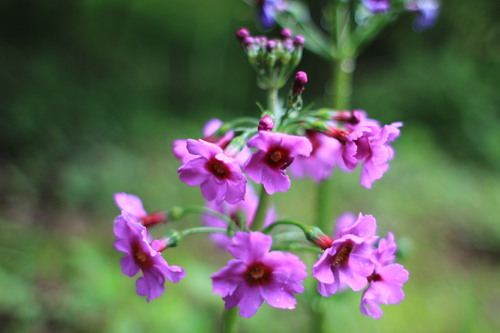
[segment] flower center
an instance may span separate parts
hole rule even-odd
[[[276,168],[284,169],[290,165],[291,161],[293,161],[293,158],[290,158],[289,152],[286,150],[280,147],[275,147],[277,148],[273,148],[268,151],[265,160],[266,160],[266,164],[272,167],[273,168],[278,169]]]
[[[243,276],[246,282],[251,286],[258,286],[266,284],[271,280],[272,276],[272,272],[271,268],[267,266],[260,262],[256,262],[249,265],[246,270]]]
[[[150,267],[153,263],[150,256],[143,251],[140,246],[138,242],[132,243],[132,247],[133,257],[137,265],[139,265],[142,270],[146,269]]]
[[[350,254],[353,249],[354,245],[351,241],[346,241],[338,250],[336,254],[334,256],[332,260],[331,268],[337,268],[344,265],[348,263]]]
[[[371,275],[367,277],[368,282],[377,282],[382,280],[382,277],[374,271]]]
[[[220,179],[225,179],[229,178],[230,172],[229,168],[222,162],[214,158],[211,158],[207,163],[207,168],[209,172],[210,172],[215,176]]]

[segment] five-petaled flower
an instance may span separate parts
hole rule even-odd
[[[126,254],[121,260],[122,273],[133,278],[141,269],[143,276],[136,281],[136,290],[138,295],[147,297],[148,302],[153,299],[162,295],[164,291],[165,278],[175,283],[179,282],[185,275],[185,271],[181,267],[168,264],[159,252],[149,244],[147,230],[143,225],[129,221],[121,215],[115,219],[114,232],[117,237],[114,244],[115,249]]]
[[[231,204],[235,204],[244,199],[247,180],[242,172],[238,163],[235,159],[224,154],[223,150],[217,145],[201,140],[197,140],[187,139],[187,149],[190,154],[200,156],[187,162],[178,169],[181,181],[191,186],[200,186],[202,194],[206,200],[213,201],[219,204],[225,201]]]
[[[358,216],[354,221],[352,225],[348,226],[343,225],[343,229],[337,232],[339,238],[335,239],[332,243],[330,248],[327,248],[312,267],[313,276],[319,281],[318,288],[319,293],[323,296],[329,296],[346,287],[346,286],[355,291],[360,291],[367,285],[367,278],[373,270],[373,264],[371,257],[373,250],[373,243],[378,238],[375,234],[376,226],[376,221],[374,217],[370,215],[362,215],[360,212]]]
[[[293,161],[296,156],[309,156],[312,150],[312,146],[309,140],[305,137],[275,132],[260,131],[248,141],[247,145],[251,148],[259,148],[252,155],[246,163],[244,169],[250,179],[258,183],[262,183],[267,193],[272,194],[278,191],[286,192],[290,186],[290,180],[286,173],[286,169]]]
[[[302,282],[307,275],[305,264],[295,255],[278,251],[269,251],[272,244],[272,237],[259,232],[237,232],[232,239],[232,243],[227,249],[236,259],[230,260],[226,266],[212,276],[213,286],[213,292],[222,296],[227,310],[238,305],[240,316],[248,318],[254,315],[265,300],[270,306],[283,309],[291,309],[295,308],[296,301],[293,294],[301,294],[304,290]]]

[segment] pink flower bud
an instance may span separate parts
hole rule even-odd
[[[272,117],[268,115],[264,115],[266,116],[262,117],[259,123],[258,128],[259,131],[271,131],[274,127],[274,123]]]
[[[296,73],[296,74],[292,89],[292,94],[293,96],[297,96],[301,94],[304,89],[305,84],[308,82],[307,74],[302,71],[300,71]]]

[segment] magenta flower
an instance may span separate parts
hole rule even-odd
[[[345,227],[338,233],[340,238],[334,240],[330,248],[327,248],[312,268],[313,276],[319,281],[318,288],[318,292],[324,296],[329,296],[346,287],[347,286],[353,290],[358,291],[364,288],[368,282],[366,278],[373,270],[373,264],[370,259],[373,251],[373,242],[378,238],[375,236],[376,224],[376,220],[370,215],[363,216],[360,212],[359,216],[350,227]]]
[[[114,198],[116,204],[121,211],[123,216],[130,222],[140,223],[147,227],[149,226],[167,221],[167,215],[165,211],[160,211],[148,214],[143,207],[143,203],[139,197],[134,195],[121,192],[122,193],[115,193]]]
[[[390,7],[390,1],[388,0],[361,0],[364,6],[373,13],[384,13],[388,11]]]
[[[218,204],[225,201],[231,204],[235,204],[243,199],[245,194],[245,188],[247,181],[237,161],[223,153],[222,149],[216,145],[202,140],[197,140],[188,139],[187,144],[188,153],[199,156],[199,157],[189,161],[183,165],[178,170],[181,181],[191,186],[200,186],[202,194],[206,200],[214,201]]]
[[[128,222],[123,216],[118,216],[115,221],[114,228],[114,232],[117,237],[114,245],[115,249],[126,254],[121,260],[122,273],[133,278],[141,269],[143,276],[136,281],[136,290],[138,295],[147,297],[148,302],[153,299],[162,295],[164,291],[165,278],[175,283],[179,282],[185,275],[185,271],[181,267],[168,265],[161,253],[152,248],[148,241],[148,237],[146,228],[140,224]]]
[[[258,149],[248,160],[245,165],[244,170],[251,179],[257,183],[262,183],[267,193],[272,194],[278,191],[286,192],[290,186],[290,180],[286,173],[286,169],[293,161],[296,156],[309,156],[312,150],[312,146],[307,138],[299,136],[275,132],[260,131],[247,142],[248,147]]]
[[[246,227],[251,228],[258,204],[258,197],[251,185],[247,183],[247,186],[244,200],[234,205],[230,205],[224,202],[219,205],[212,201],[207,203],[207,207],[228,216],[241,228],[243,222],[246,221]],[[203,214],[202,217],[204,224],[211,227],[219,227],[226,228],[228,223],[215,216],[208,214]],[[231,239],[228,235],[221,233],[214,233],[210,235],[213,242],[220,247],[225,248],[231,244]],[[263,226],[266,227],[278,219],[275,209],[271,208],[267,212]],[[240,221],[242,217],[245,221]]]
[[[362,295],[360,310],[363,314],[368,315],[376,319],[380,318],[383,314],[378,304],[396,304],[400,302],[404,299],[404,293],[402,289],[404,283],[408,281],[409,277],[409,273],[402,265],[393,263],[395,258],[396,244],[394,241],[394,236],[389,232],[386,239],[380,239],[377,250],[373,252],[372,261],[374,264],[374,270],[367,278],[369,285]]]
[[[312,145],[312,150],[309,157],[298,156],[290,167],[291,174],[297,178],[311,177],[317,183],[321,182],[329,178],[334,168],[339,162],[338,157],[342,146],[339,141],[315,131],[307,131],[306,135]]]
[[[212,276],[213,286],[213,292],[222,296],[227,310],[235,306],[239,306],[239,315],[248,318],[254,315],[265,300],[270,306],[283,309],[295,309],[296,301],[293,294],[301,294],[304,290],[302,282],[307,275],[305,264],[295,255],[278,251],[269,251],[272,244],[272,237],[258,232],[237,232],[227,250],[237,259],[230,260],[226,266]]]
[[[212,118],[206,123],[203,128],[203,140],[209,142],[213,143],[221,147],[221,148],[225,148],[232,139],[234,135],[234,131],[228,131],[224,136],[220,137],[215,136],[215,134],[219,128],[223,125],[222,121],[216,118]],[[184,164],[193,159],[197,158],[197,156],[190,153],[187,149],[187,140],[183,139],[178,139],[173,141],[172,145],[172,149],[174,156]]]

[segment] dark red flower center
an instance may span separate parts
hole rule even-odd
[[[273,168],[278,169],[284,169],[290,165],[291,161],[293,161],[293,158],[291,158],[288,150],[284,149],[281,147],[276,147],[271,149],[266,153],[265,160],[266,164]]]
[[[139,243],[140,242],[134,242],[132,245],[132,252],[134,260],[139,267],[143,270],[148,268],[153,264],[152,259],[148,254],[143,251]]]
[[[251,286],[257,286],[264,285],[271,281],[272,275],[272,269],[260,262],[255,262],[247,266],[246,270],[243,275],[246,282]]]
[[[213,174],[215,176],[220,179],[228,179],[231,173],[229,169],[225,163],[214,158],[213,158],[208,161],[206,166],[209,172]]]
[[[382,280],[382,277],[374,271],[371,275],[367,277],[368,282],[377,282]]]
[[[348,263],[350,254],[353,249],[354,245],[351,241],[346,241],[345,243],[341,245],[337,252],[333,257],[331,265],[331,268],[337,268],[344,265]]]

